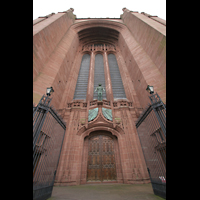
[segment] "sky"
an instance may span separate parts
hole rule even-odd
[[[73,14],[75,14],[77,18],[107,18],[105,17],[114,18],[120,18],[120,14],[123,14],[122,8],[126,7],[128,9],[131,11],[138,11],[139,13],[143,12],[147,13],[151,15],[155,15],[165,20],[166,20],[166,0],[97,0],[42,0],[33,0],[33,20],[36,19],[40,16],[44,16],[52,13],[53,11],[56,15],[56,13],[65,11],[69,9],[69,8],[73,8],[74,10]]]

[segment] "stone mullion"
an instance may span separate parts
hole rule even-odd
[[[113,96],[112,85],[111,80],[109,67],[107,53],[105,50],[105,43],[104,45],[104,52],[103,56],[104,62],[104,70],[105,76],[106,92],[107,100],[110,101],[111,108],[112,112],[113,120],[115,117],[115,113],[113,111],[113,100],[114,102]]]
[[[93,99],[93,95],[94,81],[94,73],[95,57],[93,50],[91,53],[90,62],[90,67],[88,81],[87,95],[86,97],[87,107],[86,116],[88,122],[88,114],[90,105],[90,101],[94,100]],[[87,128],[87,125],[86,126]]]
[[[104,52],[103,56],[104,60],[104,66],[105,76],[106,92],[107,100],[109,101],[113,101],[113,96],[112,85],[111,80],[109,67],[107,53],[105,50],[105,49],[104,47]]]
[[[91,53],[90,65],[89,76],[88,81],[88,85],[87,94],[86,101],[89,102],[93,100],[93,96],[94,80],[94,73],[95,57],[93,50]]]

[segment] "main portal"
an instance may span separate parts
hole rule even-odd
[[[94,136],[89,139],[88,151],[88,155],[87,176],[87,181],[102,181],[100,182],[107,181],[111,181],[116,180],[116,168],[115,159],[114,146],[114,142],[112,138],[108,136],[102,135],[96,135],[98,136]]]

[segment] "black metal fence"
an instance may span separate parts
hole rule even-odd
[[[33,107],[33,200],[45,200],[50,197],[52,192],[56,171],[60,155],[61,150],[66,128],[65,124],[60,117],[50,105],[51,99],[47,96],[43,95],[43,96],[39,103],[36,107]]]
[[[154,193],[155,194],[164,198],[166,198],[166,106],[161,100],[158,94],[150,95],[151,104],[149,104],[140,116],[136,124],[136,126],[140,141],[144,155],[147,167],[150,177]]]

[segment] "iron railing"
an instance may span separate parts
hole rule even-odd
[[[137,130],[144,155],[147,167],[150,177],[154,194],[158,195],[166,199],[166,106],[161,100],[157,93],[150,96],[151,104],[149,104],[137,120],[136,125]]]
[[[36,107],[33,107],[33,200],[44,200],[50,197],[52,192],[55,176],[64,137],[66,128],[65,124],[52,106],[50,107],[51,98],[45,95],[44,94],[39,103]]]

